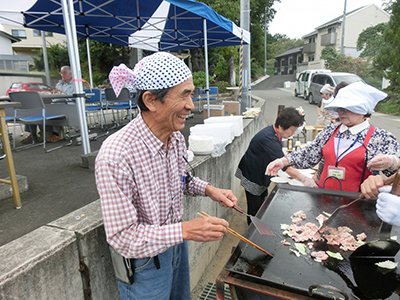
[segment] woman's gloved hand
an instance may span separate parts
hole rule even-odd
[[[268,164],[268,165],[266,169],[265,175],[274,176],[276,176],[277,172],[284,167],[284,164],[281,158],[277,159]]]
[[[398,167],[399,159],[394,155],[389,155],[379,154],[371,160],[368,164],[367,167],[375,171],[388,170],[394,171],[398,169]]]
[[[385,186],[378,189],[380,193],[379,193],[376,205],[376,211],[380,219],[385,222],[396,226],[400,226],[400,197],[396,195],[390,193],[392,186]]]
[[[302,182],[305,186],[310,187],[317,187],[317,185],[314,180],[314,179],[307,176],[301,173],[295,178],[299,181]]]

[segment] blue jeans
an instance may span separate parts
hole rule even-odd
[[[157,269],[154,262],[154,258],[150,257],[138,259],[133,259],[135,268],[134,275],[134,281],[132,285],[117,281],[119,287],[121,300],[191,300],[187,242],[185,241],[181,244],[175,245],[164,252],[158,255],[161,268]]]

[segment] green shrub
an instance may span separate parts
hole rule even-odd
[[[384,101],[379,102],[375,108],[375,111],[392,115],[400,116],[400,98],[398,94],[389,91],[387,99],[383,100]]]
[[[226,87],[230,86],[229,85],[229,83],[225,81],[216,81],[218,82],[214,82],[216,83],[213,85],[218,87],[218,92],[221,93],[226,93]]]
[[[203,71],[197,71],[192,74],[193,76],[193,83],[195,87],[205,87],[206,85],[206,73]]]
[[[225,58],[221,55],[220,58],[219,62],[216,65],[214,69],[214,73],[216,76],[216,80],[219,81],[224,81],[228,80],[229,74],[229,67],[226,62]]]

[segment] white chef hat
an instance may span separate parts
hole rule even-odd
[[[192,73],[186,64],[182,60],[171,54],[166,52],[157,52],[142,59],[136,64],[133,70],[129,69],[126,65],[120,64],[118,67],[114,66],[109,75],[110,82],[117,96],[123,87],[129,85],[138,90],[155,90],[173,87],[183,82],[192,77]]]
[[[327,94],[333,94],[334,92],[334,87],[330,86],[330,84],[326,84],[321,88],[320,93]]]
[[[368,114],[374,112],[374,109],[377,103],[387,97],[387,94],[379,90],[374,87],[364,83],[360,81],[348,85],[340,89],[338,93],[334,99],[331,103],[324,107],[325,110],[330,111],[337,111],[338,108],[346,109],[354,113],[363,115]]]

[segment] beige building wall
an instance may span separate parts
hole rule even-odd
[[[386,23],[390,20],[390,15],[383,10],[378,7],[374,5],[370,5],[353,14],[346,17],[345,30],[346,28],[345,34],[344,45],[347,50],[356,49],[356,45],[359,34],[365,29],[376,25],[380,23]],[[340,50],[341,41],[339,39],[338,50]],[[341,40],[341,33],[342,29],[340,28],[339,36]],[[348,53],[349,56],[353,53]]]
[[[365,7],[353,13],[347,15],[345,21],[345,28],[344,51],[345,54],[353,57],[358,57],[360,53],[356,51],[356,45],[359,34],[365,29],[369,27],[374,26],[380,23],[385,23],[389,21],[390,15],[382,9],[374,4]],[[333,47],[339,52],[341,48],[343,18],[341,17],[327,24],[323,27],[317,27],[316,29],[318,32],[315,38],[315,53],[304,54],[304,61],[308,63],[308,69],[319,69],[324,68],[324,60],[321,59],[321,52],[326,46],[321,45],[322,36],[328,34],[328,29],[335,28],[336,35],[334,44],[328,45]],[[305,44],[308,43],[309,35],[304,36]],[[313,62],[308,59],[310,56],[314,56]]]
[[[20,37],[21,41],[20,42],[16,42],[12,44],[13,51],[15,55],[28,55],[34,57],[36,54],[35,50],[38,50],[42,48],[42,36],[37,34],[39,31],[33,29],[22,27],[17,26],[3,25],[4,31],[9,34],[13,36],[13,30],[20,30],[25,32],[26,38]],[[52,33],[52,36],[46,36],[46,42],[47,46],[57,44],[62,44],[66,43],[66,36],[62,34]],[[33,61],[30,62],[33,63]]]

